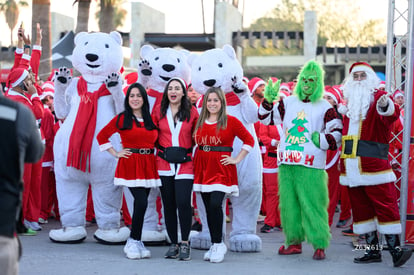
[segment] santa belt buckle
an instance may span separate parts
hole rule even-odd
[[[211,146],[209,145],[204,145],[203,147],[202,145],[202,150],[206,152],[210,152],[211,150]]]
[[[348,135],[342,137],[342,143],[341,158],[356,158],[357,156],[358,136],[356,135]]]
[[[129,149],[132,153],[136,153],[144,155],[148,155],[154,153],[154,150],[149,148],[129,148]]]

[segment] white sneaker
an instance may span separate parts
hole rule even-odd
[[[27,227],[25,228],[29,228],[35,231],[41,231],[42,229],[42,227],[38,224],[40,223],[33,221],[35,222],[31,222],[25,219],[24,221],[24,225]]]
[[[141,255],[141,258],[150,258],[151,256],[151,252],[145,247],[143,242],[142,241],[138,241],[137,244],[139,250]]]
[[[141,257],[141,253],[139,249],[138,242],[140,242],[131,238],[128,238],[123,250],[126,255],[127,258],[132,259],[140,259]]]
[[[206,261],[210,261],[212,251],[213,245],[209,247],[211,248],[206,252],[205,253],[203,259]]]
[[[220,243],[215,243],[213,244],[211,253],[210,258],[210,262],[215,263],[219,263],[223,261],[224,259],[224,257],[225,253],[226,255],[227,249],[226,245],[222,242]]]

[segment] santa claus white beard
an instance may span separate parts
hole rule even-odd
[[[373,97],[372,93],[374,90],[373,86],[365,80],[366,81],[350,81],[344,85],[344,96],[347,100],[347,107],[348,111],[346,114],[350,119],[357,120],[361,118],[364,120],[366,117],[367,112],[373,100]]]

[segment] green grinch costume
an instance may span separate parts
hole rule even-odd
[[[330,236],[327,211],[328,203],[327,175],[325,171],[326,155],[326,149],[336,150],[341,141],[342,122],[337,113],[328,102],[322,99],[324,86],[323,78],[324,74],[322,67],[316,61],[309,61],[302,69],[298,78],[298,83],[294,91],[294,95],[278,101],[279,82],[274,83],[270,80],[265,91],[265,99],[259,109],[259,117],[263,124],[282,124],[284,130],[278,150],[280,211],[283,230],[285,237],[285,244],[279,250],[279,254],[283,255],[298,254],[302,252],[301,243],[306,240],[315,248],[313,259],[320,260],[325,258],[324,250],[329,246]]]

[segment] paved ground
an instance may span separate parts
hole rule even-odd
[[[226,255],[224,262],[217,264],[213,264],[202,260],[204,251],[192,250],[192,260],[187,262],[162,258],[167,246],[154,246],[148,247],[153,255],[150,259],[138,260],[128,260],[123,253],[123,246],[107,246],[99,244],[93,239],[93,234],[96,230],[96,226],[88,227],[88,237],[82,244],[66,245],[52,243],[48,238],[49,229],[59,228],[61,224],[51,219],[41,232],[36,236],[21,236],[23,247],[23,256],[20,263],[20,275],[87,275],[91,274],[106,275],[120,274],[124,275],[141,274],[212,274],[216,275],[227,274],[343,274],[351,275],[362,274],[414,274],[414,258],[410,259],[403,267],[397,268],[392,267],[392,260],[388,251],[383,251],[383,262],[364,265],[359,265],[352,262],[354,257],[362,254],[362,251],[353,251],[351,244],[352,238],[341,235],[340,229],[332,228],[333,237],[330,246],[327,250],[327,258],[322,261],[312,260],[313,250],[310,245],[304,244],[302,255],[281,256],[277,255],[277,250],[284,240],[283,232],[259,233],[263,243],[263,250],[258,253],[235,253],[229,251]],[[230,231],[230,224],[226,226]],[[258,224],[258,229],[262,226]]]

